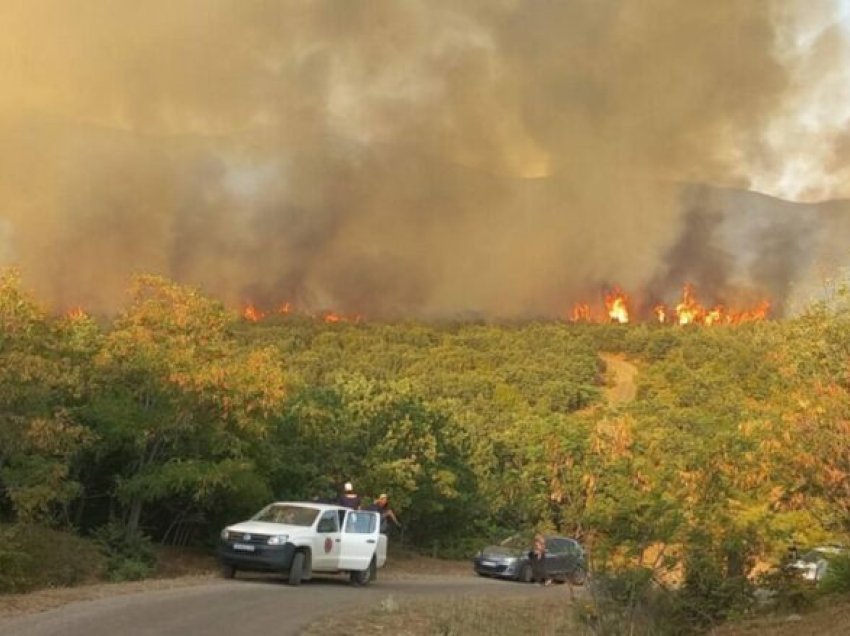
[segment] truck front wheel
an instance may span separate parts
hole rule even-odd
[[[288,574],[288,584],[294,586],[300,585],[304,569],[305,557],[304,553],[301,551],[297,551],[293,556],[292,562]]]

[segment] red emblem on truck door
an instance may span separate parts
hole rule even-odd
[[[333,545],[332,539],[328,536],[325,540],[324,545],[324,549],[325,553],[329,553],[332,549]]]

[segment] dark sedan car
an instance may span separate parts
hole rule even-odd
[[[532,549],[532,540],[514,535],[497,545],[490,545],[481,550],[473,559],[474,571],[480,575],[510,579],[529,583],[532,579],[532,569],[529,553]],[[586,554],[581,545],[574,539],[562,536],[548,535],[545,539],[545,558],[544,565],[546,578],[558,581],[569,581],[575,585],[583,585],[587,575]]]

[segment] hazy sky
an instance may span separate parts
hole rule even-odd
[[[750,189],[807,203],[850,196],[847,1],[516,0],[206,0],[130,1],[3,0],[0,14],[0,263],[18,265],[28,285],[58,306],[108,310],[124,303],[123,291],[132,273],[151,272],[196,285],[234,305],[247,301],[269,305],[288,300],[310,309],[332,308],[374,316],[554,315],[616,283],[635,294],[669,301],[687,279],[711,285],[707,302],[786,293],[848,237],[840,213],[803,212],[711,194],[716,189]],[[827,221],[835,231],[815,233]],[[794,237],[808,236],[805,250]]]

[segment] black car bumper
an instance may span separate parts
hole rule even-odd
[[[234,549],[233,542],[220,543],[218,551],[218,558],[223,565],[233,567],[239,570],[264,571],[285,571],[290,568],[295,550],[295,546],[290,543],[280,546],[275,546],[252,544],[253,551]]]

